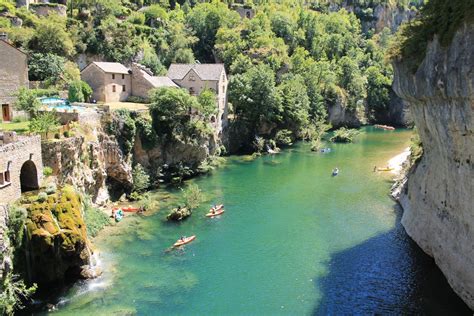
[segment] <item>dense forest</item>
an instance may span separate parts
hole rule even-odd
[[[47,4],[51,7],[67,5],[67,17],[56,14],[40,17],[24,7],[17,8],[12,0],[0,0],[0,31],[8,33],[9,39],[17,46],[29,53],[29,80],[42,81],[50,87],[63,89],[80,79],[76,62],[79,56],[129,64],[133,61],[145,65],[156,74],[164,74],[170,63],[223,62],[230,78],[228,95],[233,125],[231,129],[238,134],[243,144],[251,144],[256,135],[274,138],[282,144],[298,138],[312,138],[319,126],[326,122],[329,108],[336,105],[359,118],[362,123],[377,121],[377,115],[386,111],[389,104],[393,69],[385,57],[392,35],[389,27],[375,33],[373,29],[362,31],[361,23],[374,19],[373,8],[378,5],[391,6],[413,10],[420,1],[345,1],[358,8],[357,15],[344,9],[341,1],[318,1],[310,3],[299,1],[259,1],[240,3],[183,1],[103,0],[81,0]],[[256,16],[250,19],[242,18],[235,10],[240,7],[252,9]],[[21,19],[21,26],[15,25],[15,18]]]

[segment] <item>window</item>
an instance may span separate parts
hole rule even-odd
[[[195,81],[195,77],[192,73],[189,77],[190,82],[191,81]]]
[[[195,95],[195,91],[193,87],[191,87],[189,88],[189,92],[191,95]]]
[[[122,91],[125,92],[126,92],[126,86],[124,85],[122,85]]]
[[[112,85],[112,92],[116,92],[116,85]]]
[[[10,171],[5,171],[4,176],[5,182],[10,182]]]
[[[112,78],[114,81],[115,78],[115,74],[112,74]]]
[[[122,79],[125,79],[125,74],[122,74]]]

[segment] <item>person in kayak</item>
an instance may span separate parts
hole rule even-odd
[[[184,242],[186,237],[185,236],[181,236],[180,239],[180,240]]]

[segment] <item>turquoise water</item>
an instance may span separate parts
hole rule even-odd
[[[80,106],[70,105],[68,101],[67,100],[56,97],[49,97],[45,98],[41,98],[40,101],[43,104],[48,106],[49,108],[58,110],[59,111],[65,111],[65,110],[69,111],[76,110],[80,111],[84,110],[84,107]]]
[[[72,315],[129,315],[279,315],[404,313],[466,312],[465,307],[452,292],[436,267],[407,237],[399,223],[399,213],[394,208],[394,203],[388,196],[391,174],[372,172],[374,165],[385,166],[387,160],[403,151],[409,145],[410,131],[378,131],[367,128],[354,144],[331,144],[332,152],[325,154],[311,152],[307,144],[300,144],[275,156],[266,156],[250,161],[232,156],[225,166],[209,175],[194,180],[206,194],[207,201],[187,220],[178,224],[165,222],[166,211],[179,200],[179,191],[159,192],[161,211],[149,216],[133,216],[106,230],[95,242],[99,250],[104,273],[100,278],[78,284],[68,291],[59,301],[57,314]],[[166,251],[179,236],[197,234],[197,239],[182,250]],[[226,211],[223,216],[213,219],[204,218],[210,203],[224,202]],[[331,177],[331,170],[337,166],[340,170],[338,177]]]

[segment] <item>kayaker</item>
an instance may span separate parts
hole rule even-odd
[[[377,166],[374,166],[373,172],[376,172],[377,170]]]
[[[185,236],[181,236],[180,240],[184,242],[186,237]]]

